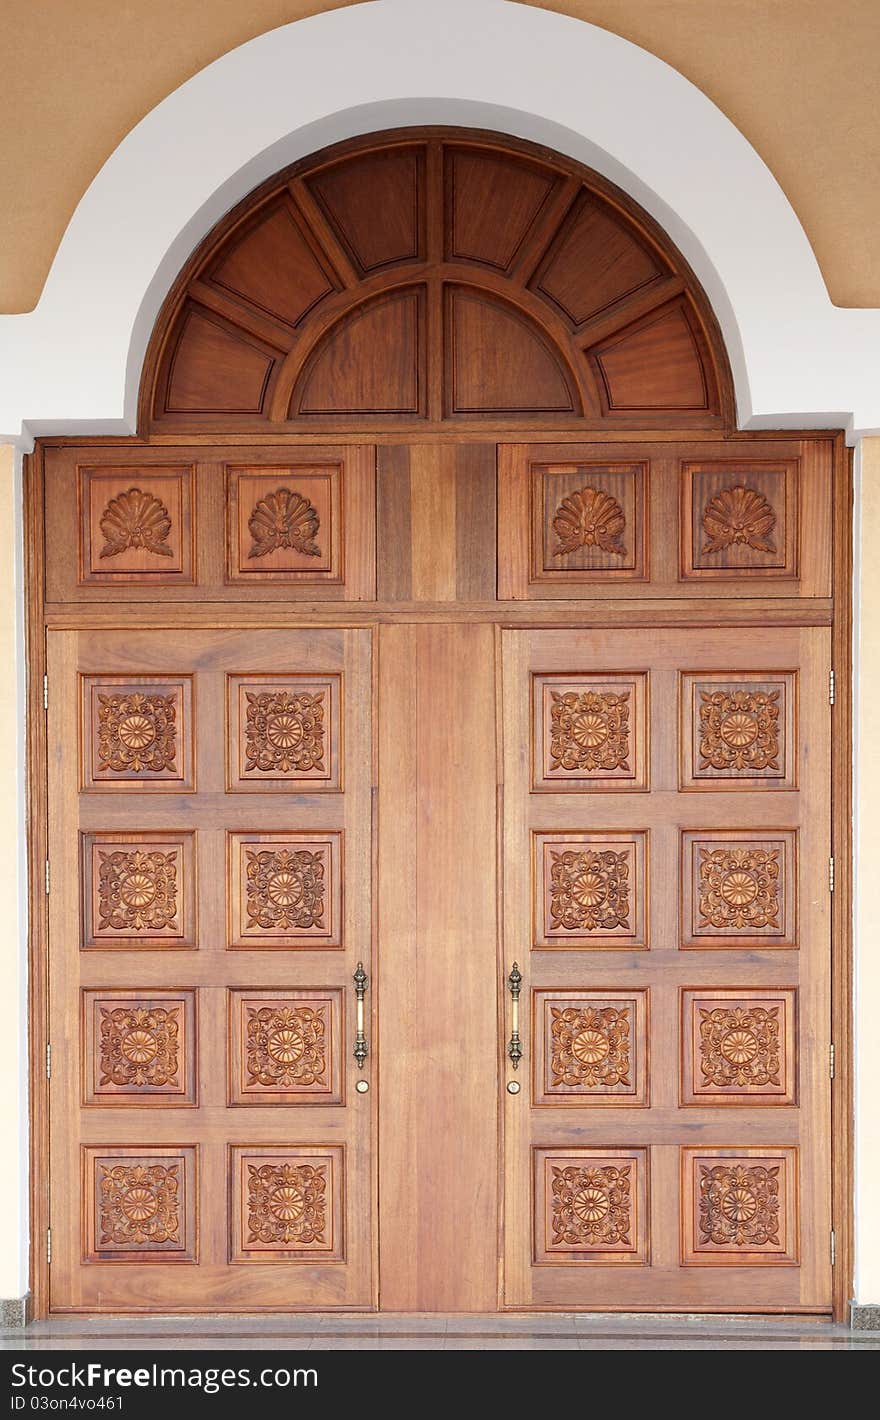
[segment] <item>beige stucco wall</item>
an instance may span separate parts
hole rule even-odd
[[[656,54],[704,91],[749,139],[782,186],[809,236],[834,302],[847,306],[880,305],[880,185],[874,180],[880,156],[876,66],[866,61],[880,47],[880,6],[873,0],[616,0],[524,0],[533,7],[558,11],[607,29]],[[164,97],[210,61],[271,28],[324,11],[347,7],[356,0],[154,0],[147,4],[112,4],[105,0],[5,0],[0,7],[0,50],[5,62],[0,101],[0,311],[29,310],[38,299],[50,263],[72,211],[98,170],[129,130]]]
[[[20,712],[23,695],[23,652],[20,618],[20,486],[12,448],[0,444],[0,924],[0,1111],[0,1261],[0,1299],[21,1296],[26,1275],[27,1219],[25,965],[23,758]]]
[[[856,858],[856,1173],[857,1181],[856,1298],[863,1303],[880,1303],[880,1210],[876,1205],[876,1181],[880,1173],[880,908],[880,875],[875,868],[880,852],[880,631],[880,437],[863,441],[859,456],[856,528],[857,809]],[[23,646],[20,619],[20,529],[18,484],[12,450],[0,444],[0,803],[0,896],[3,930],[0,947],[0,1144],[4,1165],[0,1172],[0,1298],[22,1295],[26,1285],[26,1118],[25,945],[22,762]]]

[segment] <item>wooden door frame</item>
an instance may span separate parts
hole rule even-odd
[[[852,453],[841,430],[765,431],[727,435],[694,431],[628,431],[598,437],[607,444],[711,439],[736,446],[752,439],[829,439],[833,441],[832,656],[836,681],[832,733],[832,851],[835,863],[831,952],[832,1031],[836,1056],[832,1092],[832,1214],[837,1251],[831,1277],[834,1320],[848,1321],[854,1269],[853,964],[853,800],[852,767],[853,496]],[[49,1315],[49,1268],[46,1242],[49,1224],[48,936],[46,868],[48,832],[47,764],[48,750],[44,695],[46,668],[45,540],[43,449],[47,444],[111,444],[134,452],[144,442],[140,439],[55,437],[41,441],[24,461],[24,565],[27,681],[26,704],[27,735],[26,766],[28,877],[29,1280],[28,1319],[43,1319]],[[353,621],[350,607],[327,608],[351,623],[369,624],[376,614],[376,604],[361,603]],[[309,432],[309,442],[352,442],[350,435],[316,430]],[[664,614],[659,607],[654,613],[640,605],[641,625],[660,624]],[[554,437],[553,442],[596,440],[595,430]],[[189,436],[172,442],[217,444],[217,436]],[[437,431],[426,431],[420,435],[407,434],[407,442],[437,441]],[[83,609],[71,613],[71,626],[83,621]],[[548,438],[547,431],[535,431],[534,442]],[[479,435],[497,442],[494,430]],[[359,441],[370,437],[368,431],[358,431]],[[272,443],[289,441],[276,434]],[[234,435],[219,442],[236,443]],[[388,442],[380,433],[374,442]],[[511,440],[509,430],[499,440]]]

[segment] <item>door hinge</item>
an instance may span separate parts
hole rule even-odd
[[[829,892],[833,894],[835,886],[835,860],[833,856],[829,856]]]
[[[47,1241],[46,1246],[47,1264],[51,1264],[52,1253],[51,1240],[51,1227],[47,1231]]]
[[[835,1046],[832,1041],[829,1048],[829,1061],[830,1079],[834,1081],[835,1075]]]
[[[835,672],[832,668],[829,673],[829,703],[832,707],[835,703]]]
[[[51,890],[50,881],[50,863],[47,858],[45,861],[45,891],[46,895],[49,895]]]
[[[47,1042],[46,1047],[46,1076],[47,1080],[51,1080],[51,1044]]]
[[[832,1229],[830,1233],[830,1259],[832,1267],[835,1265],[836,1259],[836,1248],[835,1231]]]
[[[44,673],[43,682],[43,699],[44,709],[48,710],[48,675]]]

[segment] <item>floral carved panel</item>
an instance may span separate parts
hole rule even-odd
[[[648,753],[647,736],[647,673],[605,676],[578,674],[568,676],[534,675],[532,691],[534,725],[533,746],[533,788],[551,792],[641,789],[647,788]]]
[[[83,1149],[83,1184],[87,1222],[84,1262],[133,1261],[193,1262],[197,1260],[197,1191],[195,1146],[165,1147],[130,1146],[115,1148],[92,1146]]]
[[[87,790],[127,789],[136,784],[140,791],[190,792],[194,791],[192,743],[192,677],[82,677],[83,752],[82,787]]]
[[[561,1261],[577,1265],[587,1263],[645,1263],[648,1259],[647,1174],[647,1149],[547,1149],[539,1148],[534,1151],[535,1235],[535,1259],[536,1263]]]
[[[91,833],[82,836],[83,912],[83,943],[85,947],[143,946],[188,947],[195,943],[194,833]]]
[[[799,460],[745,463],[732,460],[707,460],[698,462],[684,461],[681,466],[681,577],[686,580],[798,578]]]
[[[233,990],[229,992],[230,1104],[334,1104],[343,1102],[343,1015],[341,990]]]
[[[705,1101],[752,1105],[797,1103],[797,993],[795,989],[732,988],[728,990],[682,990],[682,1033],[683,1051],[682,1104],[698,1104]]]
[[[760,1149],[756,1148],[707,1150],[682,1148],[683,1265],[795,1265],[798,1260],[798,1150],[793,1147]]]
[[[341,786],[340,711],[341,678],[337,675],[316,678],[294,675],[286,676],[228,676],[229,710],[229,789],[250,792],[257,788],[289,792],[301,784],[304,790],[338,790]]]
[[[648,1093],[648,992],[644,990],[535,990],[532,999],[533,1103],[537,1105],[618,1106],[647,1104]]]
[[[195,991],[88,990],[83,993],[83,1015],[84,1103],[89,1105],[194,1104],[197,1073],[196,998]]]
[[[79,468],[80,565],[79,578],[80,585],[143,583],[150,585],[193,584],[193,468],[160,466],[136,467]]]
[[[687,948],[737,948],[747,945],[790,947],[797,945],[797,903],[796,882],[797,835],[795,830],[780,830],[767,835],[732,829],[724,834],[686,831],[682,835],[682,947]]]
[[[534,834],[535,892],[535,946],[641,947],[646,945],[646,879],[647,833],[643,832],[562,834]]]
[[[736,673],[725,676],[682,674],[682,788],[749,789],[756,787],[786,789],[797,788],[796,704],[796,673]]]
[[[228,466],[227,473],[228,544],[227,579],[234,583],[275,581],[318,586],[343,582],[343,535],[342,520],[343,468],[339,462],[272,467]]]
[[[642,463],[531,463],[529,469],[531,508],[531,585],[557,585],[646,580],[648,573],[647,493],[647,465]]]
[[[342,945],[341,898],[341,836],[339,832],[311,834],[230,834],[228,841],[229,882],[229,945],[235,947],[338,947]]]
[[[344,1256],[342,1205],[343,1175],[343,1149],[339,1147],[315,1148],[291,1146],[272,1149],[233,1147],[230,1151],[232,1198],[232,1262],[292,1262],[312,1259],[339,1260]]]

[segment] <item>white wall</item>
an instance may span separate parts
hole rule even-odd
[[[5,1164],[0,1170],[0,1299],[23,1295],[27,1281],[27,1042],[26,1019],[26,904],[23,711],[24,697],[24,651],[21,614],[21,496],[20,461],[11,447],[0,445],[0,684],[0,903],[2,907],[0,946],[0,1132],[0,1150]]]

